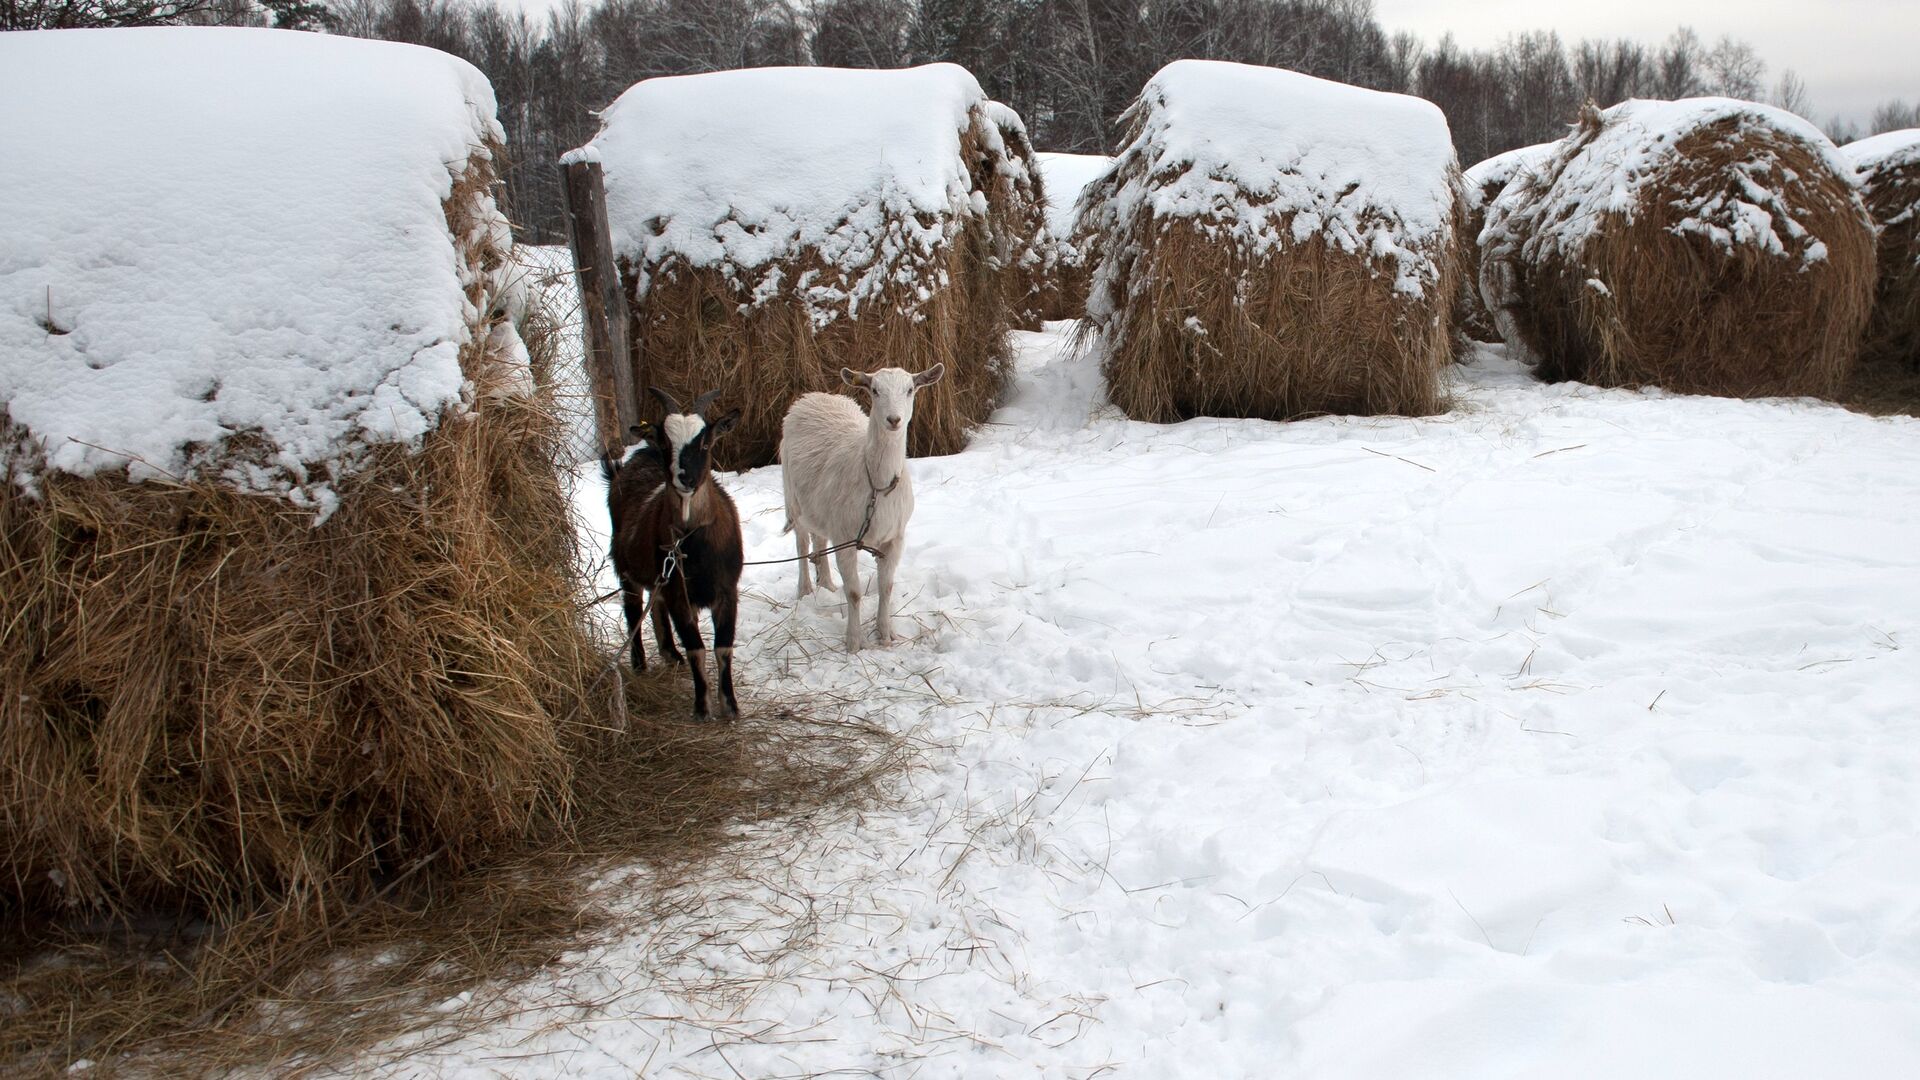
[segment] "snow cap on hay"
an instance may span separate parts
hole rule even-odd
[[[470,389],[457,359],[476,319],[465,293],[473,284],[445,227],[441,206],[473,150],[501,139],[490,85],[472,65],[430,50],[392,44],[353,46],[320,36],[200,28],[13,33],[0,38],[0,93],[15,106],[0,111],[0,186],[10,204],[0,229],[0,384],[12,423],[49,469],[84,476],[124,468],[132,479],[212,480],[238,490],[285,494],[326,514],[333,507],[338,480],[357,471],[377,445],[417,447],[445,410],[463,408]],[[458,245],[507,244],[506,223],[488,204]],[[18,461],[9,461],[16,482],[30,482]]]
[[[1543,143],[1511,150],[1485,160],[1467,169],[1463,175],[1467,209],[1462,248],[1464,267],[1458,313],[1463,330],[1474,340],[1499,342],[1502,336],[1480,295],[1479,280],[1479,239],[1485,223],[1488,206],[1504,192],[1516,176],[1527,172],[1549,156],[1557,143]]]
[[[800,392],[841,389],[840,367],[868,370],[892,364],[916,371],[946,361],[952,376],[928,390],[916,409],[910,450],[917,454],[954,452],[997,402],[1008,364],[1006,332],[1024,311],[1044,252],[1041,195],[1024,126],[1012,110],[987,100],[973,76],[951,63],[901,70],[767,68],[650,79],[631,87],[602,114],[602,130],[582,152],[603,164],[613,242],[632,296],[638,381],[687,393],[716,388],[745,411],[741,422],[715,452],[726,468],[772,462],[784,408]]]
[[[1668,101],[1629,100],[1602,112],[1589,106],[1570,135],[1490,205],[1481,245],[1481,294],[1510,342],[1534,360],[1542,377],[1738,396],[1835,393],[1852,368],[1871,299],[1875,240],[1849,164],[1819,131],[1797,116],[1767,106],[1720,97]]]
[[[578,617],[567,504],[556,483],[549,406],[530,389],[518,338],[487,323],[510,240],[490,194],[498,131],[486,82],[464,61],[412,46],[264,30],[191,28],[0,35],[0,186],[30,211],[0,218],[5,445],[16,482],[0,487],[0,893],[20,911],[174,903],[233,913],[271,905],[334,913],[397,873],[456,868],[563,811],[573,732],[595,713],[587,689],[598,661]],[[50,283],[55,328],[20,326],[44,309]],[[42,377],[33,365],[54,366],[85,395]],[[332,505],[324,520],[286,497]]]
[[[1084,330],[1106,340],[1108,385],[1116,404],[1136,419],[1165,420],[1201,414],[1289,417],[1315,413],[1425,413],[1438,405],[1438,372],[1450,357],[1460,194],[1450,133],[1440,109],[1422,99],[1362,89],[1281,70],[1213,61],[1177,61],[1154,75],[1126,114],[1127,137],[1112,169],[1089,188],[1081,218],[1092,240],[1093,280]]]
[[[1903,129],[1847,144],[1842,150],[1857,169],[1866,204],[1878,233],[1878,281],[1873,315],[1862,348],[1863,359],[1903,362],[1911,367],[1920,367],[1920,129]]]
[[[1056,153],[1036,154],[1046,196],[1048,241],[1053,251],[1048,277],[1043,288],[1043,317],[1051,319],[1079,318],[1084,315],[1088,281],[1086,232],[1077,225],[1083,195],[1096,180],[1111,168],[1113,159],[1103,155]]]

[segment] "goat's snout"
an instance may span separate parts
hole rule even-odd
[[[886,418],[886,422],[890,430],[899,430],[902,423],[902,418],[897,415],[891,415]]]

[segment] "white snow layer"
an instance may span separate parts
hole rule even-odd
[[[630,88],[602,114],[602,128],[586,149],[602,161],[614,248],[640,268],[640,291],[669,259],[722,270],[757,304],[787,292],[803,296],[817,321],[858,316],[859,305],[890,284],[915,284],[922,264],[944,250],[964,222],[987,211],[961,156],[961,133],[975,126],[993,149],[1000,149],[1000,126],[1021,124],[1012,110],[989,103],[971,73],[944,62],[903,70],[766,68],[648,79]],[[806,272],[799,281],[784,281],[779,263],[806,251],[817,255],[833,273]]]
[[[1669,180],[1668,168],[1681,162],[1678,144],[1707,126],[1731,121],[1730,140],[1761,133],[1800,144],[1837,177],[1852,179],[1855,169],[1826,136],[1806,120],[1780,109],[1748,101],[1711,97],[1664,101],[1629,99],[1604,111],[1601,131],[1590,139],[1578,132],[1554,145],[1552,154],[1533,163],[1535,171],[1552,180],[1545,193],[1511,184],[1490,206],[1485,237],[1490,247],[1523,248],[1530,262],[1548,253],[1571,257],[1612,220],[1628,225],[1647,209],[1644,192]],[[1724,252],[1748,247],[1809,265],[1826,259],[1826,245],[1798,217],[1806,208],[1791,204],[1786,186],[1799,178],[1771,147],[1757,141],[1746,144],[1750,151],[1727,164],[1728,183],[1711,185],[1661,206],[1658,213],[1670,216],[1669,232],[1702,236]],[[1867,214],[1855,191],[1854,202],[1863,221]]]
[[[135,481],[165,475],[213,479],[246,491],[284,492],[327,513],[333,504],[331,485],[374,443],[415,444],[464,393],[457,355],[474,320],[441,203],[485,136],[500,137],[490,84],[471,64],[416,46],[259,29],[169,28],[0,34],[0,186],[0,400],[52,468],[85,475],[125,465]],[[236,434],[262,437],[270,455],[249,465],[222,459],[221,443]],[[482,220],[506,228],[488,201]]]
[[[1847,159],[1863,173],[1920,163],[1920,128],[1908,128],[1882,133],[1852,142],[1841,148]]]
[[[1047,222],[1049,234],[1063,248],[1070,246],[1078,210],[1077,203],[1086,188],[1110,169],[1113,159],[1102,155],[1059,153],[1039,153],[1035,155],[1048,205]]]
[[[1445,118],[1437,106],[1419,98],[1358,88],[1285,70],[1215,61],[1181,60],[1165,66],[1145,85],[1136,104],[1140,130],[1115,161],[1124,180],[1098,210],[1101,231],[1116,233],[1143,212],[1160,221],[1185,218],[1207,233],[1261,257],[1317,237],[1339,249],[1386,263],[1399,291],[1417,297],[1439,278],[1435,255],[1447,245],[1457,179],[1454,150]],[[1104,310],[1107,290],[1096,288],[1090,304]]]
[[[913,462],[918,507],[899,579],[904,642],[846,656],[837,595],[818,593],[796,607],[792,565],[747,568],[736,669],[743,696],[837,702],[923,747],[921,764],[887,806],[765,829],[744,881],[725,876],[680,887],[631,936],[586,951],[501,1002],[498,1023],[389,1065],[380,1075],[447,1077],[813,1076],[1758,1080],[1906,1080],[1920,1070],[1920,420],[1866,418],[1811,400],[1746,401],[1541,384],[1491,346],[1457,370],[1457,410],[1443,417],[1135,424],[1105,406],[1097,355],[1074,355],[1054,333],[1016,335],[1020,376],[1010,401],[962,454]],[[788,557],[779,467],[722,479],[741,506],[749,560]],[[601,531],[606,511],[590,469],[580,510]]]
[[[1549,142],[1513,149],[1484,160],[1465,170],[1463,177],[1470,206],[1482,205],[1485,189],[1495,185],[1503,187],[1515,176],[1545,160],[1557,146],[1558,142]]]

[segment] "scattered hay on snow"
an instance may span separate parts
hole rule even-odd
[[[1430,102],[1337,84],[1286,71],[1207,61],[1179,61],[1160,70],[1128,111],[1126,142],[1113,167],[1087,191],[1082,217],[1090,237],[1093,281],[1082,333],[1101,340],[1111,400],[1130,417],[1158,422],[1209,414],[1285,418],[1322,413],[1431,413],[1440,406],[1440,372],[1453,355],[1451,315],[1457,275],[1458,178],[1445,118]]]
[[[1674,102],[1628,101],[1607,110],[1586,109],[1573,133],[1511,184],[1489,208],[1481,248],[1481,293],[1507,341],[1532,359],[1541,378],[1736,396],[1835,395],[1852,368],[1871,303],[1875,240],[1850,167],[1819,131],[1790,113],[1747,102],[1703,97]]]

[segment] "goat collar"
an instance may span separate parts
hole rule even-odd
[[[870,488],[876,498],[891,494],[899,485],[904,472],[896,473],[889,484],[883,488],[874,481],[869,467],[867,472]]]

